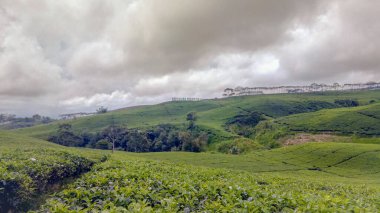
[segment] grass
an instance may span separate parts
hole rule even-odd
[[[225,168],[235,170],[241,170],[256,173],[269,173],[281,176],[285,175],[291,178],[297,177],[304,177],[313,180],[325,180],[327,182],[334,182],[338,183],[343,182],[359,184],[368,184],[380,186],[380,168],[377,166],[380,162],[380,145],[374,144],[340,143],[310,143],[301,145],[285,147],[273,150],[259,151],[244,155],[229,155],[214,153],[186,153],[182,152],[168,153],[145,153],[135,154],[136,156],[154,160],[168,161],[195,165],[196,166],[205,166],[215,168]]]
[[[186,123],[186,114],[189,112],[196,112],[198,117],[197,125],[207,130],[214,132],[224,138],[228,139],[237,135],[224,130],[224,125],[227,120],[242,112],[254,111],[266,114],[268,117],[277,118],[297,113],[310,112],[326,108],[339,107],[333,104],[336,99],[353,99],[358,100],[363,106],[373,100],[377,103],[380,99],[380,90],[376,91],[340,92],[312,93],[306,94],[287,94],[254,96],[236,97],[221,99],[205,100],[198,102],[170,102],[154,105],[128,108],[110,112],[104,114],[67,121],[60,121],[45,125],[34,126],[34,127],[15,130],[15,132],[26,135],[46,139],[48,135],[54,133],[60,123],[70,123],[77,132],[86,131],[93,132],[98,131],[113,123],[126,126],[130,128],[146,128],[161,124],[167,123],[180,125]],[[366,119],[374,119],[369,116],[377,116],[378,111],[368,110],[362,113],[367,113]]]
[[[67,121],[60,121],[45,125],[5,132],[0,132],[0,197],[2,201],[0,211],[15,210],[25,210],[40,195],[46,194],[50,185],[74,177],[76,181],[48,199],[38,211],[45,212],[85,212],[92,211],[125,212],[130,211],[151,212],[180,211],[189,212],[193,211],[292,212],[346,212],[350,211],[363,212],[374,212],[380,209],[380,141],[379,137],[380,129],[380,91],[362,91],[358,92],[272,95],[228,98],[195,102],[169,102],[156,105],[127,108],[99,115]],[[142,129],[165,123],[185,125],[187,112],[196,112],[198,119],[196,123],[201,128],[213,134],[211,148],[224,143],[230,143],[240,136],[225,130],[224,124],[229,119],[243,112],[254,112],[264,113],[274,130],[266,129],[269,136],[276,130],[290,134],[297,132],[331,132],[350,136],[338,137],[336,141],[320,143],[309,143],[268,150],[256,150],[254,146],[249,154],[241,155],[229,155],[211,152],[201,153],[172,152],[166,153],[135,153],[117,152],[109,158],[104,157],[109,151],[62,147],[33,137],[44,138],[55,131],[60,123],[70,123],[76,131],[96,132],[112,123]],[[354,99],[359,101],[362,106],[351,108],[339,108],[333,102],[338,99]],[[92,170],[80,177],[78,175],[91,169]]]
[[[347,134],[355,134],[373,136],[380,136],[380,104],[372,104],[358,107],[321,110],[316,112],[304,113],[283,117],[276,120],[280,124],[288,126],[289,129],[293,131],[310,132],[333,132]]]
[[[117,152],[104,162],[100,160],[108,151],[62,147],[45,141],[7,132],[0,132],[0,168],[13,178],[4,179],[4,173],[0,177],[0,182],[16,179],[15,192],[23,196],[14,197],[24,202],[31,201],[23,198],[43,195],[46,191],[35,186],[39,176],[48,183],[54,171],[74,171],[82,165],[73,163],[79,159],[83,162],[95,162],[90,171],[82,176],[74,176],[75,181],[51,196],[37,211],[44,212],[79,212],[98,211],[119,212],[136,211],[145,212],[186,211],[285,212],[316,212],[320,211],[329,212],[365,211],[374,212],[379,209],[380,185],[380,144],[344,143],[310,143],[263,151],[257,151],[244,155],[232,155],[209,153],[191,153],[181,152],[159,153],[135,153]],[[58,176],[60,181],[76,172]],[[11,168],[16,168],[22,176],[17,176]],[[37,171],[43,175],[35,176],[31,171]],[[58,165],[62,165],[59,170],[55,170]]]

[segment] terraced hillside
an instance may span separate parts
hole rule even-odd
[[[238,156],[221,154],[172,152],[166,153],[137,153],[117,152],[108,158],[104,157],[110,151],[102,151],[63,147],[40,140],[7,132],[0,132],[0,200],[1,211],[12,209],[25,210],[33,208],[40,212],[53,212],[104,211],[117,212],[138,211],[142,212],[165,211],[247,211],[251,212],[278,211],[284,212],[303,211],[324,211],[329,212],[364,211],[373,212],[379,209],[380,181],[380,145],[374,144],[342,143],[311,143],[264,151],[257,151],[250,154]],[[51,188],[67,178],[75,179],[64,188],[56,187]],[[58,193],[47,196],[52,189]],[[84,176],[76,176],[84,171],[88,171]]]
[[[126,125],[130,128],[145,128],[154,126],[160,124],[175,124],[180,125],[186,123],[186,114],[190,112],[196,112],[198,118],[197,125],[212,132],[224,138],[234,137],[236,134],[226,131],[224,126],[227,121],[237,115],[246,113],[255,112],[262,113],[268,118],[277,118],[294,114],[314,112],[323,109],[339,108],[343,107],[335,103],[336,100],[356,100],[362,105],[379,102],[380,98],[380,91],[362,91],[358,92],[334,92],[303,94],[292,94],[270,95],[256,96],[236,97],[223,99],[207,100],[196,102],[169,102],[156,105],[136,107],[118,110],[104,114],[67,121],[56,122],[51,124],[16,130],[18,133],[41,138],[45,138],[56,131],[59,124],[63,122],[72,124],[75,131],[98,131],[113,123],[115,124]],[[363,115],[358,122],[365,122],[373,120],[373,117]],[[380,105],[375,105],[370,109],[375,109]],[[375,110],[367,113],[379,113]],[[380,131],[380,128],[373,131]],[[354,128],[351,132],[355,131]]]
[[[326,179],[327,182],[352,182],[364,184],[375,184],[380,186],[380,167],[377,166],[380,161],[380,145],[376,144],[340,143],[311,143],[294,146],[285,147],[267,151],[258,151],[245,155],[238,156],[221,154],[199,153],[144,153],[136,154],[136,156],[155,160],[159,160],[189,164],[200,166],[205,166],[217,168],[226,168],[236,170],[242,170],[255,173],[268,174],[277,174],[281,176],[300,177],[305,177],[309,179]]]
[[[198,154],[177,152],[167,153],[127,154],[120,152],[116,154],[107,162],[97,165],[93,171],[80,178],[67,189],[49,199],[42,208],[42,212],[51,211],[73,212],[78,211],[105,211],[126,212],[130,211],[147,212],[167,211],[174,212],[197,212],[201,211],[232,212],[244,211],[249,212],[320,212],[375,211],[379,210],[380,169],[376,166],[380,161],[380,145],[367,145],[326,143],[324,144],[308,144],[261,152],[244,156],[235,156],[219,154],[202,153]]]
[[[304,113],[283,117],[276,120],[280,124],[288,126],[290,130],[294,131],[309,132],[333,132],[349,134],[356,134],[372,136],[380,136],[380,104],[372,104],[370,105],[356,107],[321,110],[316,112]]]

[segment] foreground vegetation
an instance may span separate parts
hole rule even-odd
[[[379,109],[380,91],[364,91],[355,93],[335,92],[308,94],[253,96],[191,102],[174,102],[131,108],[99,114],[95,116],[21,129],[10,132],[0,132],[0,212],[34,210],[38,212],[126,212],[130,211],[149,212],[309,212],[376,212],[380,207],[380,142]],[[301,141],[306,138],[324,138],[323,142]],[[111,151],[87,149],[117,149],[111,156]],[[191,153],[178,151],[207,151],[202,153]],[[48,139],[56,144],[29,137]],[[220,153],[239,154],[244,155],[228,155]],[[130,152],[156,152],[152,153],[134,153]]]
[[[99,211],[118,212],[198,212],[202,211],[211,212],[303,212],[308,211],[317,212],[377,211],[380,207],[379,190],[358,186],[320,183],[304,180],[295,180],[266,175],[255,175],[251,173],[240,171],[231,171],[223,169],[216,169],[164,162],[145,160],[119,153],[110,160],[96,166],[92,172],[88,173],[78,180],[67,189],[57,194],[42,207],[41,212],[95,212]]]
[[[322,181],[326,183],[345,183],[373,185],[377,187],[380,186],[380,168],[377,166],[380,162],[380,144],[336,143],[330,142],[328,143],[310,143],[263,151],[257,151],[244,155],[228,155],[216,153],[186,153],[182,152],[166,153],[149,153],[129,154],[136,157],[162,161],[189,164],[196,166],[205,166],[215,168],[225,168],[233,170],[241,170],[253,173],[268,174],[278,175],[282,177],[297,178],[307,180]]]
[[[68,149],[39,140],[25,137],[18,136],[4,132],[0,132],[0,212],[17,211],[24,211],[34,206],[42,194],[58,186],[64,179],[75,177],[84,172],[89,171],[94,163],[101,159],[100,155],[92,151],[80,152],[82,151]]]
[[[64,147],[40,140],[5,132],[0,132],[0,183],[1,213],[10,209],[22,211],[33,208],[38,212],[95,212],[99,211],[118,212],[136,211],[143,212],[168,212],[178,211],[189,212],[204,211],[287,212],[302,211],[318,212],[322,211],[329,212],[363,211],[376,212],[380,207],[380,171],[377,165],[380,163],[380,144],[339,143],[311,143],[264,151],[257,151],[244,155],[231,155],[207,153],[174,152],[166,153],[136,153],[116,152],[108,157],[109,151],[101,151]],[[62,190],[61,184],[69,178],[76,178]],[[52,190],[56,193],[46,197]],[[87,171],[83,176],[77,176]]]

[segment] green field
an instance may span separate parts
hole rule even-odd
[[[156,105],[135,107],[118,110],[99,115],[93,116],[67,121],[61,121],[50,124],[15,130],[18,133],[45,139],[56,131],[60,123],[67,123],[72,124],[74,129],[79,132],[84,131],[94,132],[99,131],[112,123],[130,127],[131,128],[146,128],[162,124],[176,124],[180,125],[186,123],[186,114],[190,112],[196,112],[198,118],[197,125],[219,136],[217,139],[229,138],[237,136],[233,133],[225,131],[224,124],[231,118],[240,113],[249,112],[257,112],[262,113],[269,117],[274,119],[293,114],[311,112],[326,108],[336,108],[341,107],[334,105],[334,100],[341,100],[345,99],[356,100],[362,105],[366,105],[372,102],[380,102],[380,90],[375,91],[343,92],[334,92],[303,94],[288,94],[274,95],[252,96],[236,97],[221,99],[206,100],[198,102],[169,102]],[[368,116],[362,116],[360,122],[372,121],[375,118]],[[380,132],[379,126],[375,126],[376,130],[370,130]],[[374,105],[374,111],[380,105]]]
[[[223,212],[378,212],[380,208],[380,103],[380,91],[363,91],[359,92],[271,95],[239,97],[191,102],[169,102],[156,105],[128,108],[89,117],[8,131],[0,131],[0,212],[33,210],[37,212]],[[181,152],[133,153],[117,151],[113,154],[108,150],[97,150],[81,148],[64,147],[42,140],[55,132],[60,123],[70,123],[77,132],[98,132],[112,123],[139,129],[150,128],[160,124],[186,125],[186,114],[190,112],[196,112],[197,118],[196,123],[198,127],[212,135],[208,151],[199,153]],[[265,119],[256,126],[244,126],[245,130],[254,132],[245,138],[226,126],[228,121],[241,115],[249,115],[257,112]],[[268,149],[263,140],[275,139],[279,142],[296,137],[298,133],[309,134],[329,134],[323,142],[313,142],[307,141],[294,145]],[[232,143],[241,140],[244,145],[252,143],[251,149],[241,155],[224,154],[217,152],[219,145]],[[335,100],[354,100],[361,104],[356,107],[343,107],[336,104]]]
[[[141,212],[162,211],[254,211],[263,212],[280,211],[284,212],[307,211],[345,212],[350,210],[375,212],[380,208],[380,166],[380,145],[374,144],[342,143],[311,143],[264,151],[259,151],[245,155],[230,155],[210,153],[192,153],[180,152],[158,153],[135,153],[117,152],[109,158],[104,158],[111,153],[107,151],[63,147],[40,140],[5,132],[0,132],[0,159],[2,172],[0,178],[3,183],[13,183],[13,200],[20,200],[20,203],[12,203],[22,209],[34,208],[41,212],[74,212],[103,211],[116,212],[137,211]],[[55,194],[50,195],[49,184],[60,183],[65,185],[54,190]],[[65,184],[65,180],[76,178],[75,182]],[[87,170],[91,170],[83,176],[76,176]],[[34,205],[27,203],[33,201]]]
[[[380,135],[380,104],[372,104],[364,106],[348,108],[342,108],[325,110],[309,113],[304,113],[283,117],[276,120],[278,123],[286,125],[293,131],[310,132],[328,132],[350,134],[356,134],[372,136],[376,136]]]
[[[190,164],[198,166],[204,166],[218,168],[225,168],[237,170],[242,170],[255,173],[269,174],[267,173],[282,175],[289,174],[289,177],[300,176],[304,176],[310,179],[320,180],[325,179],[329,182],[352,182],[366,184],[380,185],[380,167],[377,166],[380,161],[380,145],[370,144],[340,143],[311,143],[302,145],[286,147],[267,151],[258,151],[250,154],[237,156],[232,155],[203,153],[142,153],[133,155],[150,159],[167,161]]]
[[[42,212],[48,211],[59,212],[86,212],[90,211],[131,212],[335,212],[362,211],[375,212],[380,208],[379,201],[379,188],[371,186],[348,184],[311,180],[303,176],[299,177],[297,173],[293,178],[288,178],[289,173],[282,173],[277,170],[274,174],[258,172],[250,172],[234,169],[226,169],[219,165],[219,169],[201,166],[191,166],[186,163],[176,163],[165,161],[146,160],[137,155],[132,156],[124,153],[118,153],[107,162],[98,165],[90,172],[78,180],[67,189],[50,198],[42,208]],[[213,157],[218,163],[227,159],[221,156],[202,156],[208,158]],[[185,156],[184,161],[197,161],[200,157],[194,156]],[[173,156],[169,153],[172,162],[177,160],[182,153],[177,153]],[[154,154],[149,156],[161,158],[164,156]],[[240,160],[235,160],[234,165],[239,166]],[[211,162],[207,159],[205,165],[209,166]],[[322,160],[320,164],[326,164]]]

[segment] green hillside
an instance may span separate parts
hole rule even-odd
[[[285,147],[278,149],[263,151],[257,151],[250,154],[237,156],[233,155],[202,153],[145,153],[135,154],[136,156],[150,159],[184,163],[199,166],[205,166],[219,168],[226,168],[234,170],[241,170],[263,174],[277,174],[281,176],[298,177],[305,177],[309,179],[322,180],[329,182],[343,182],[370,183],[375,184],[380,186],[380,167],[377,166],[380,161],[380,145],[374,144],[340,143],[310,143],[301,145]]]
[[[342,143],[311,143],[264,151],[258,151],[245,155],[227,155],[223,154],[174,152],[164,153],[137,153],[117,152],[111,156],[109,151],[63,147],[37,139],[8,132],[0,132],[0,207],[2,211],[13,209],[24,210],[33,208],[40,212],[52,212],[105,211],[114,212],[137,211],[146,212],[170,210],[175,211],[275,211],[287,212],[300,211],[324,211],[328,212],[365,211],[372,212],[379,209],[380,185],[380,145],[374,144]],[[85,175],[77,176],[86,171]]]
[[[357,107],[322,110],[310,113],[304,113],[283,117],[276,120],[279,124],[286,125],[291,131],[314,132],[332,132],[348,134],[355,134],[373,136],[380,136],[380,104],[373,104]]]
[[[352,212],[376,212],[379,208],[379,188],[364,185],[328,183],[308,178],[313,175],[317,175],[318,171],[311,171],[309,176],[294,174],[293,178],[288,178],[290,174],[277,172],[279,174],[258,173],[220,168],[214,168],[142,159],[140,156],[131,156],[124,153],[119,153],[110,160],[95,167],[93,171],[86,174],[66,189],[49,199],[46,204],[42,207],[41,212],[96,212],[100,211],[115,212]],[[198,160],[198,156],[186,156],[194,161]],[[327,173],[324,180],[331,178]],[[239,166],[239,161],[235,161],[235,165]],[[212,156],[220,161],[219,156]],[[319,163],[327,165],[326,161]],[[379,159],[377,154],[377,163]]]
[[[268,118],[277,118],[289,115],[317,111],[321,109],[342,107],[334,103],[337,100],[356,100],[362,105],[380,101],[380,90],[376,91],[342,92],[311,93],[309,94],[291,94],[269,95],[255,96],[235,97],[223,99],[207,100],[196,102],[169,102],[156,105],[136,107],[109,112],[104,114],[67,121],[63,121],[55,122],[51,124],[16,130],[17,133],[43,138],[47,138],[48,135],[54,133],[60,123],[68,123],[72,124],[74,129],[79,132],[84,131],[99,131],[112,123],[116,124],[125,125],[129,128],[146,128],[161,124],[167,124],[167,123],[180,125],[186,123],[186,114],[190,112],[196,112],[198,118],[197,125],[225,138],[236,136],[236,134],[225,131],[224,125],[230,119],[237,115],[252,112],[256,112],[264,114]]]

